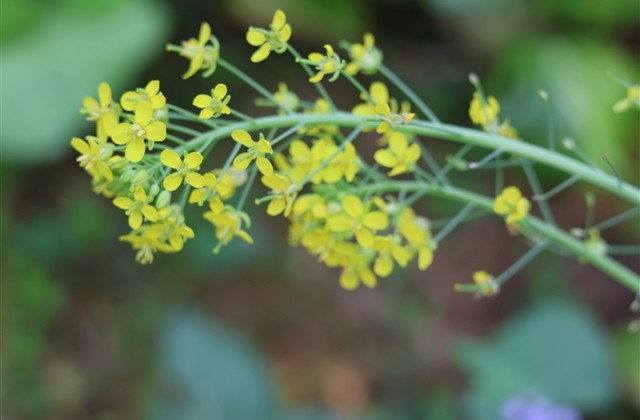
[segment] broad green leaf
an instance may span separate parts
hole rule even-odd
[[[610,341],[600,325],[586,309],[565,302],[549,301],[529,308],[509,321],[501,328],[493,339],[483,343],[470,343],[463,345],[458,353],[459,359],[470,378],[470,387],[465,398],[465,408],[473,419],[495,419],[500,406],[505,400],[525,392],[536,392],[562,404],[569,404],[586,411],[603,409],[613,402],[617,392],[616,380],[613,365],[613,353]]]
[[[263,360],[251,345],[238,337],[234,333],[203,314],[193,311],[175,312],[165,324],[164,330],[160,338],[158,352],[159,373],[165,386],[153,400],[150,407],[152,418],[159,419],[198,420],[203,419],[278,419],[279,408],[272,383]]]

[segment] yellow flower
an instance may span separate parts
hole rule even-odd
[[[221,199],[228,198],[233,188],[231,184],[223,179],[224,180],[218,180],[216,176],[211,172],[203,174],[203,186],[192,191],[189,197],[189,203],[196,203],[201,207],[205,201],[216,200],[222,205]]]
[[[364,257],[360,254],[353,254],[347,264],[345,264],[342,272],[339,278],[340,284],[345,290],[355,290],[361,283],[367,287],[372,288],[376,287],[377,283],[377,280],[374,274],[369,267]]]
[[[276,10],[270,25],[270,30],[259,28],[250,27],[247,32],[246,37],[247,42],[253,46],[260,47],[251,55],[251,62],[256,63],[260,62],[269,57],[271,50],[279,54],[286,50],[288,40],[291,38],[292,32],[291,26],[286,21],[286,16],[282,10]]]
[[[614,106],[614,112],[619,113],[623,112],[631,107],[636,107],[634,108],[640,109],[640,85],[633,85],[628,88],[627,93],[627,97],[617,102]]]
[[[200,174],[196,172],[203,160],[203,155],[197,152],[185,153],[184,159],[181,159],[179,155],[174,151],[170,149],[164,149],[160,155],[161,162],[166,166],[175,170],[166,177],[163,182],[163,187],[169,191],[174,191],[184,182],[196,188],[200,188],[204,186],[204,177]]]
[[[527,217],[530,207],[530,203],[528,199],[522,196],[521,192],[516,186],[511,186],[504,189],[500,195],[495,200],[493,204],[493,211],[500,215],[506,216],[506,221],[507,225],[511,225]]]
[[[264,185],[271,189],[270,193],[274,198],[270,200],[267,210],[268,215],[275,216],[284,212],[284,216],[288,217],[290,213],[298,191],[298,187],[294,184],[292,185],[290,180],[286,177],[280,174],[274,174],[267,176],[263,176],[261,180]]]
[[[372,33],[365,33],[363,37],[363,44],[354,44],[349,47],[349,54],[352,61],[346,66],[345,70],[351,75],[355,75],[360,71],[366,75],[370,75],[376,73],[382,63],[382,52],[375,45],[375,39]]]
[[[138,250],[136,257],[137,262],[144,265],[152,263],[154,255],[156,251],[169,252],[173,252],[170,246],[163,243],[159,238],[161,233],[156,229],[149,230],[147,226],[143,226],[143,228],[127,235],[120,236],[119,240],[131,243],[133,249]]]
[[[352,110],[353,115],[370,116],[380,116],[382,120],[376,129],[377,133],[386,133],[391,127],[408,123],[412,121],[416,114],[410,112],[409,103],[403,102],[399,107],[396,99],[390,98],[388,90],[385,84],[381,82],[374,82],[370,85],[369,92],[369,96],[362,94],[359,97],[366,102],[356,105]]]
[[[486,296],[492,296],[496,294],[499,290],[499,285],[495,281],[493,276],[489,274],[485,271],[477,271],[473,273],[473,281],[481,288],[481,292]]]
[[[402,267],[406,266],[412,257],[411,253],[401,246],[393,236],[376,236],[373,247],[378,253],[374,263],[374,273],[381,277],[387,277],[393,270],[394,260]]]
[[[145,145],[144,141],[147,140],[150,151],[153,147],[153,141],[164,141],[166,137],[166,127],[164,123],[160,121],[152,121],[152,110],[151,105],[145,102],[140,102],[136,108],[134,116],[134,123],[120,123],[113,129],[112,136],[113,142],[119,145],[127,145],[125,151],[125,157],[132,163],[139,162],[145,156]]]
[[[148,196],[142,186],[138,186],[133,193],[133,200],[129,197],[118,197],[113,200],[113,204],[120,209],[125,210],[125,214],[129,216],[128,221],[130,227],[135,230],[140,228],[144,218],[152,222],[158,220],[158,213],[156,209],[149,204],[153,199],[153,196]]]
[[[120,111],[117,105],[112,100],[112,92],[110,87],[106,82],[101,82],[98,88],[98,100],[87,96],[83,101],[83,108],[80,112],[87,115],[87,121],[96,121],[96,135],[101,141],[106,141],[112,130],[118,123]]]
[[[162,219],[146,228],[147,234],[153,237],[156,237],[170,248],[163,247],[162,252],[179,252],[183,248],[185,240],[193,238],[195,235],[192,229],[184,224],[184,216],[181,209],[176,205],[172,205],[159,210]]]
[[[315,52],[309,54],[306,62],[317,69],[317,73],[308,80],[312,83],[317,83],[321,81],[326,74],[333,74],[329,81],[333,82],[339,77],[340,71],[344,68],[345,64],[344,60],[340,59],[339,55],[335,53],[333,48],[330,44],[325,44],[324,47],[326,51],[326,54]]]
[[[203,22],[201,25],[198,39],[192,38],[182,42],[181,46],[169,44],[166,47],[168,51],[174,51],[190,60],[190,64],[187,71],[181,78],[186,79],[194,75],[198,70],[205,70],[202,77],[208,77],[215,71],[219,57],[219,50],[220,46],[216,37],[211,34],[211,29],[209,23]],[[207,45],[210,41],[212,45]]]
[[[127,111],[135,111],[139,103],[145,102],[150,104],[151,108],[155,110],[159,109],[165,106],[166,102],[166,99],[163,94],[159,91],[160,85],[158,80],[152,80],[146,85],[144,89],[140,88],[136,89],[136,91],[129,91],[124,93],[121,97],[120,102],[123,109]]]
[[[258,168],[261,173],[266,176],[273,174],[273,167],[270,161],[263,156],[273,153],[270,142],[264,138],[261,132],[258,142],[253,140],[248,132],[243,130],[236,130],[231,133],[232,139],[248,148],[247,152],[241,153],[234,159],[233,166],[238,170],[245,170],[254,159]]]
[[[420,157],[421,151],[417,143],[410,144],[407,135],[399,132],[393,132],[388,136],[389,146],[387,149],[378,150],[374,155],[374,159],[381,165],[387,168],[392,168],[388,175],[392,177],[407,172],[413,171],[415,164]]]
[[[374,243],[375,237],[373,232],[382,230],[387,228],[389,221],[387,214],[382,211],[368,211],[366,206],[362,203],[360,198],[354,195],[347,195],[342,200],[342,212],[328,218],[327,223],[328,228],[333,232],[354,232],[357,240],[360,245],[367,248],[371,248]]]
[[[470,104],[469,111],[470,120],[475,124],[482,126],[484,131],[501,135],[501,136],[514,139],[518,139],[517,131],[510,125],[508,119],[501,123],[500,124],[498,117],[500,110],[500,106],[495,97],[491,96],[486,98],[486,102],[483,106],[479,92],[474,92],[473,98]]]
[[[287,86],[284,82],[280,82],[278,86],[278,91],[273,94],[273,97],[277,103],[277,104],[281,109],[277,112],[280,114],[284,114],[287,112],[283,108],[287,109],[291,111],[295,111],[298,107],[300,101],[298,96],[293,92],[289,91]]]
[[[86,141],[76,137],[72,138],[71,143],[72,147],[81,154],[77,159],[79,163],[80,167],[84,168],[92,177],[96,181],[103,179],[109,181],[113,181],[113,174],[108,164],[108,160],[111,158],[113,151],[112,145],[93,136],[87,136]]]
[[[220,243],[213,249],[214,253],[218,253],[222,245],[226,245],[236,237],[238,237],[248,243],[252,244],[253,240],[246,231],[242,229],[243,223],[250,227],[250,219],[246,213],[236,210],[228,206],[223,209],[219,209],[216,205],[212,204],[210,211],[204,213],[203,217],[214,225],[216,229],[216,236]]]
[[[429,227],[429,223],[427,219],[416,215],[414,211],[409,207],[405,207],[400,213],[398,220],[398,229],[400,233],[408,242],[408,249],[412,252],[418,251],[418,266],[420,270],[424,270],[430,266],[433,260],[433,253],[431,235]]]
[[[193,105],[202,109],[199,115],[200,119],[216,118],[223,114],[229,115],[231,111],[227,104],[229,103],[230,97],[227,93],[227,85],[220,83],[215,86],[215,88],[211,90],[211,96],[204,94],[200,94],[195,97],[193,101]]]

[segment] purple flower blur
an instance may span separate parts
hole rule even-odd
[[[530,394],[526,394],[517,396],[506,401],[501,407],[500,412],[500,420],[581,420],[582,416],[576,409],[570,406],[557,404],[542,396]]]

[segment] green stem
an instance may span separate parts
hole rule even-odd
[[[533,233],[546,238],[549,242],[557,245],[573,254],[581,260],[592,264],[630,290],[634,292],[640,291],[640,277],[628,268],[605,255],[593,251],[586,247],[584,243],[558,228],[545,222],[538,218],[530,215],[520,223],[527,224],[533,229]],[[427,194],[457,201],[473,205],[488,212],[492,212],[493,200],[487,197],[455,187],[430,185],[413,181],[396,181],[394,182],[372,184],[359,187],[355,193],[363,193],[369,191],[376,193],[381,193],[404,190],[410,192],[422,191]],[[532,237],[533,240],[539,240],[539,238]]]
[[[472,129],[444,124],[435,124],[424,121],[414,121],[412,123],[394,128],[396,130],[411,133],[422,136],[457,142],[490,149],[502,149],[507,153],[511,153],[530,160],[576,176],[585,181],[601,188],[628,201],[635,206],[640,206],[640,189],[626,182],[620,182],[617,178],[562,154],[535,145]],[[249,131],[263,130],[267,128],[280,128],[292,126],[304,121],[309,124],[333,124],[345,127],[353,127],[360,126],[364,129],[373,129],[379,124],[375,121],[363,122],[362,117],[344,112],[323,114],[304,114],[296,113],[288,115],[276,115],[256,118],[252,121],[236,122],[209,132],[205,132],[190,141],[188,147],[193,151],[206,142],[212,142],[230,136],[231,132],[238,129]]]
[[[395,73],[385,66],[381,65],[379,69],[380,73],[385,77],[406,95],[418,108],[418,109],[434,123],[436,124],[440,124],[440,120],[438,118],[428,106],[423,102],[421,98],[416,95],[414,91],[405,84]]]

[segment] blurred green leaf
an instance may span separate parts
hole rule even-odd
[[[510,119],[524,140],[541,145],[548,145],[547,126],[547,115],[544,104],[536,92],[542,89],[548,93],[552,104],[557,145],[563,137],[573,138],[581,149],[603,170],[609,172],[607,165],[599,157],[605,153],[625,178],[632,178],[637,164],[635,156],[629,152],[637,140],[638,116],[613,113],[613,104],[626,95],[626,91],[608,75],[609,71],[627,75],[634,74],[633,63],[623,52],[613,46],[586,39],[535,38],[514,42],[509,51],[502,57],[496,69],[488,80],[488,94],[495,94],[502,105],[501,115]],[[500,86],[508,90],[506,95],[496,95],[491,86]]]
[[[202,314],[192,311],[185,311],[172,314],[165,326],[159,345],[159,368],[167,388],[151,404],[152,418],[159,419],[199,420],[204,419],[277,419],[280,409],[265,365],[258,353],[251,345],[238,337],[226,328]]]
[[[3,149],[2,159],[15,163],[34,163],[59,159],[68,151],[70,138],[81,125],[83,118],[78,112],[86,95],[96,97],[98,84],[106,80],[115,88],[114,97],[118,100],[117,88],[144,67],[150,58],[161,53],[168,27],[168,12],[161,2],[141,1],[119,2],[120,7],[106,10],[99,7],[81,10],[70,6],[50,13],[25,36],[17,38],[3,47],[2,71],[3,119],[2,137]]]
[[[509,398],[527,391],[539,393],[559,403],[574,405],[588,411],[603,409],[612,403],[616,396],[617,389],[613,366],[613,354],[610,341],[599,324],[587,310],[562,301],[551,301],[537,304],[519,314],[504,325],[493,339],[484,343],[467,343],[459,349],[458,356],[460,363],[469,376],[470,387],[465,399],[465,408],[471,419],[495,419],[501,404]]]

